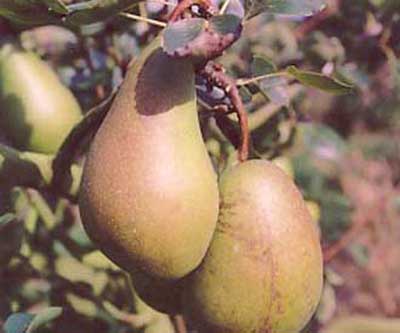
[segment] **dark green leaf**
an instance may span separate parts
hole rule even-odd
[[[54,0],[40,1],[18,0],[20,1],[10,0],[2,0],[0,8],[0,15],[12,21],[17,22],[24,25],[41,24],[49,24],[54,23],[60,20],[60,17],[57,17],[56,13],[49,10],[47,2],[51,2],[53,7],[52,8],[55,12],[56,5]],[[62,8],[58,8],[57,13]]]
[[[253,58],[251,65],[251,74],[253,77],[260,76],[276,72],[277,68],[275,64],[267,57],[263,55],[254,55]]]
[[[170,24],[164,29],[162,42],[164,51],[171,56],[185,58],[190,57],[193,63],[202,64],[221,55],[225,50],[239,38],[242,30],[241,19],[234,15],[218,15],[207,21],[205,19],[195,18],[184,19]]]
[[[334,78],[329,77],[319,73],[312,72],[306,71],[302,71],[298,69],[294,66],[287,67],[287,73],[291,75],[300,82],[305,85],[311,87],[315,88],[334,94],[339,95],[344,94],[348,94],[352,92],[354,88],[354,86],[344,82],[338,80]]]
[[[163,47],[165,51],[169,54],[173,54],[179,49],[184,47],[200,35],[200,34],[205,28],[206,24],[206,20],[199,18],[191,18],[193,19],[182,20],[169,25],[163,32]]]
[[[67,17],[67,22],[73,25],[84,25],[102,21],[106,20],[116,15],[121,11],[126,10],[138,4],[141,0],[88,0],[90,1],[85,1],[71,4],[67,6],[68,10],[70,14]]]
[[[62,14],[66,14],[68,13],[68,9],[66,5],[60,0],[42,0],[43,4],[44,3],[51,9],[58,13]]]
[[[245,0],[246,16],[248,19],[264,12],[272,14],[278,14],[300,16],[310,16],[314,14],[323,9],[326,5],[326,0]]]
[[[10,316],[7,319],[3,327],[5,333],[25,333],[29,325],[32,321],[34,317],[34,315],[25,313],[15,313]]]
[[[209,20],[210,28],[213,31],[219,34],[224,35],[231,33],[235,34],[238,30],[239,29],[241,24],[241,20],[238,16],[230,14],[226,14],[228,15],[218,15],[213,17]]]

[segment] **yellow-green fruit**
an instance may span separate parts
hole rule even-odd
[[[51,154],[57,151],[70,131],[82,118],[80,106],[72,94],[62,83],[49,66],[32,53],[19,50],[7,43],[0,52],[0,126],[7,136],[18,148],[31,151]]]
[[[218,216],[218,189],[216,177],[202,139],[197,115],[193,67],[188,59],[174,59],[163,53],[159,39],[155,39],[143,52],[130,69],[117,97],[93,141],[84,168],[80,199],[80,208],[83,223],[89,235],[105,254],[126,271],[138,269],[153,278],[165,280],[173,280],[181,278],[196,268],[204,256],[212,237]]]
[[[184,308],[187,317],[201,333],[297,333],[307,324],[319,301],[322,287],[322,259],[317,230],[300,193],[292,181],[281,169],[270,162],[253,160],[235,166],[223,174],[220,181],[221,204],[218,224],[208,252],[200,267],[187,279],[184,294]]]

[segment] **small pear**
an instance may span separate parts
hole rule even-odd
[[[37,56],[33,53],[23,51],[10,44],[6,44],[0,52],[0,127],[15,146],[21,149],[40,153],[53,154],[57,151],[70,131],[82,118],[80,106],[75,98],[68,88],[64,86],[51,68]]]
[[[279,167],[270,162],[258,160],[251,160],[233,167],[222,175],[220,182],[221,205],[216,231],[206,256],[199,268],[186,279],[183,308],[186,312],[186,316],[201,333],[295,333],[300,331],[310,319],[319,301],[322,287],[322,258],[317,229],[311,218],[301,194],[292,181]]]

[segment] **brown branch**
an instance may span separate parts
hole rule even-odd
[[[241,135],[241,143],[239,149],[239,161],[243,162],[248,159],[249,151],[250,137],[249,133],[248,116],[240,96],[239,91],[236,85],[236,81],[225,73],[222,66],[218,64],[212,62],[208,62],[206,66],[200,71],[200,75],[203,75],[211,85],[214,85],[224,90],[230,100],[232,104],[233,111],[237,114],[238,117]],[[220,108],[216,108],[217,111]]]
[[[178,3],[178,4],[172,12],[168,20],[168,22],[173,22],[178,21],[189,8],[194,5],[198,5],[204,12],[204,15],[206,18],[212,16],[215,12],[215,11],[212,4],[210,0],[182,0],[182,1]]]

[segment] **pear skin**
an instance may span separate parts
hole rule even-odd
[[[163,53],[159,39],[155,39],[141,54],[128,71],[127,76],[110,110],[95,137],[85,162],[80,197],[80,210],[83,224],[90,237],[109,258],[126,271],[139,270],[150,277],[166,281],[173,281],[181,278],[195,269],[204,257],[214,231],[218,214],[218,188],[216,176],[202,139],[197,113],[193,66],[189,59],[174,59]]]
[[[64,86],[51,68],[34,54],[20,50],[10,44],[6,44],[0,52],[0,127],[13,144],[18,148],[34,152],[50,154],[55,154],[70,131],[82,118],[81,109],[77,101],[68,88]]]
[[[267,161],[251,160],[233,167],[222,175],[220,182],[221,205],[216,231],[206,256],[199,268],[186,279],[183,307],[190,322],[202,333],[298,333],[308,322],[315,310],[320,298],[322,286],[322,258],[317,229],[311,218],[301,194],[292,181],[280,168]]]

